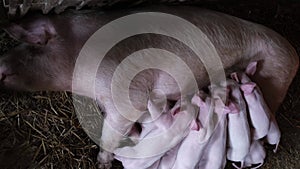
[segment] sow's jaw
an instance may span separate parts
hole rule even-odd
[[[67,12],[60,15],[29,15],[20,21],[8,25],[3,29],[14,38],[24,43],[0,58],[0,83],[6,87],[32,91],[43,90],[61,91],[63,90],[72,91],[72,77],[75,63],[80,50],[91,35],[102,26],[120,16],[134,13],[131,11],[113,12],[94,12]],[[223,64],[225,70],[235,67],[244,70],[248,64],[254,61],[258,62],[258,72],[251,78],[260,88],[265,97],[266,103],[270,108],[273,114],[282,101],[293,78],[298,68],[299,59],[293,47],[281,36],[265,27],[223,14],[192,7],[164,7],[162,8],[151,8],[141,9],[137,12],[152,10],[176,15],[192,22],[203,32],[215,47]],[[111,93],[111,80],[117,67],[125,57],[138,50],[151,47],[165,49],[178,55],[191,69],[200,88],[207,86],[209,79],[204,66],[192,52],[186,52],[182,45],[174,40],[161,38],[154,39],[135,36],[125,40],[131,43],[123,43],[117,44],[116,50],[111,50],[97,73],[96,84],[97,89],[96,98],[106,112],[106,120],[115,130],[124,135],[128,134],[134,123],[124,118],[116,108]],[[170,100],[180,96],[180,90],[172,77],[164,72],[151,70],[141,73],[130,85],[130,97],[133,105],[143,112],[147,112],[148,93],[154,90],[167,91],[166,98]],[[118,148],[121,137],[108,132],[108,126],[104,126],[101,137],[102,143],[112,150]],[[98,160],[108,166],[114,156],[106,152],[101,152]],[[73,90],[77,93],[95,98],[90,93],[86,93],[86,86],[82,85]],[[151,60],[145,60],[146,63],[151,62]],[[171,65],[178,69],[182,68]]]

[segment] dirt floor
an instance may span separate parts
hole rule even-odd
[[[95,168],[96,155],[98,151],[96,144],[91,141],[81,128],[74,112],[71,94],[63,92],[37,92],[33,93],[5,91],[0,91],[0,169],[29,168]],[[228,3],[208,4],[202,6],[206,8],[213,9],[219,11],[264,25],[273,29],[281,34],[288,39],[300,55],[300,2],[295,0],[283,1],[275,1],[267,0],[263,2],[255,1],[248,2],[246,1]],[[267,145],[267,157],[263,169],[296,169],[300,168],[300,87],[300,73],[298,72],[282,105],[277,113],[277,118],[282,133],[282,137],[278,152],[274,154],[271,147]],[[0,57],[8,50],[17,44],[3,32],[0,32]],[[91,111],[95,111],[95,104],[92,103],[84,107]],[[113,168],[116,169],[121,168],[120,163],[116,162]],[[85,100],[89,100],[86,98],[82,98],[75,101]],[[233,168],[228,164],[227,169]]]

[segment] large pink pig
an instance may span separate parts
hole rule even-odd
[[[186,63],[194,75],[199,88],[209,85],[209,78],[205,65],[188,46],[176,39],[158,34],[141,34],[123,39],[107,53],[95,77],[96,90],[96,97],[90,87],[90,81],[83,81],[76,87],[72,89],[72,79],[76,61],[79,53],[85,43],[93,33],[111,21],[120,17],[131,14],[143,12],[155,12],[172,14],[179,18],[185,19],[201,30],[206,40],[210,40],[223,65],[225,73],[245,69],[249,63],[258,60],[262,62],[259,73],[255,74],[253,78],[264,94],[266,102],[274,113],[283,100],[289,86],[298,69],[299,59],[295,50],[290,43],[277,33],[263,26],[217,12],[202,9],[195,7],[180,6],[174,7],[153,6],[136,9],[105,11],[66,12],[59,15],[28,15],[22,19],[6,25],[4,29],[14,38],[23,43],[18,46],[0,59],[0,82],[2,86],[16,89],[33,91],[40,90],[69,91],[96,99],[106,113],[106,120],[110,126],[123,135],[127,133],[135,122],[124,118],[115,106],[111,90],[112,78],[116,69],[125,57],[141,49],[155,48],[164,49],[175,54]],[[132,104],[141,112],[147,112],[148,92],[154,89],[162,89],[166,94],[166,98],[170,100],[176,100],[180,97],[182,89],[186,89],[188,85],[178,87],[177,81],[163,70],[148,69],[137,75],[131,84],[129,93]],[[110,132],[105,124],[101,136],[101,144],[113,151],[117,148],[122,137]],[[163,31],[174,33],[183,32],[189,36],[188,40],[203,40],[203,37],[191,36],[192,32],[181,25],[173,22],[168,25],[172,28]],[[107,152],[101,152],[98,159],[101,165],[109,165],[113,156]],[[112,40],[119,32],[119,27],[111,27],[113,34],[105,40]],[[168,65],[177,69],[177,76],[185,76],[177,64]],[[161,30],[161,25],[152,25],[155,31]],[[199,46],[191,41],[191,46],[200,49],[205,46]],[[99,47],[108,43],[103,40],[99,42]],[[144,64],[154,61],[150,58],[144,60]],[[92,74],[86,73],[84,77],[94,77]],[[84,70],[90,70],[90,65],[86,65]],[[136,27],[131,25],[130,28],[120,28],[126,30]],[[216,67],[209,67],[210,71]],[[140,26],[137,21],[135,26]],[[210,54],[204,57],[210,58]],[[134,65],[135,68],[142,65]],[[184,81],[187,85],[190,81]]]

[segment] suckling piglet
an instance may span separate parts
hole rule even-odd
[[[254,127],[253,134],[253,139],[256,140],[260,139],[266,136],[269,130],[270,126],[270,111],[257,87],[257,85],[253,82],[249,82],[242,84],[240,87],[243,92],[243,95],[246,101],[251,122],[253,127]]]
[[[227,130],[227,114],[230,113],[229,107],[226,106],[223,102],[221,98],[218,94],[212,94],[213,101],[214,103],[214,107],[213,109],[214,113],[217,117],[218,121],[212,135],[211,136],[205,148],[201,158],[199,160],[198,167],[196,168],[203,169],[217,169],[224,168],[226,163],[226,152]]]
[[[254,129],[253,132],[253,140],[257,140],[267,136],[267,141],[271,144],[276,144],[275,152],[279,143],[281,134],[277,124],[276,120],[267,104],[259,87],[256,83],[252,82],[249,76],[253,76],[256,72],[258,62],[251,62],[246,68],[245,72],[234,73],[230,76],[238,82],[242,82],[240,88],[243,92],[243,95],[246,101],[247,106],[250,117],[251,123]]]
[[[266,136],[268,132],[270,124],[270,114],[271,114],[270,110],[266,104],[258,86],[253,82],[251,80],[248,76],[249,75],[254,75],[256,71],[257,62],[251,62],[247,67],[245,71],[245,73],[241,72],[232,74],[231,77],[238,82],[242,82],[240,88],[243,92],[244,99],[246,100],[246,104],[248,108],[248,112],[250,116],[251,123],[254,129],[253,132],[253,139],[257,140],[262,138]]]
[[[148,110],[151,115],[155,115],[162,114],[157,118],[152,120],[155,120],[150,123],[141,123],[142,129],[140,137],[140,141],[142,141],[154,137],[159,136],[164,137],[168,137],[173,141],[171,142],[178,141],[174,143],[174,147],[169,148],[165,148],[166,151],[161,151],[157,150],[158,153],[151,157],[139,158],[129,158],[120,156],[116,156],[117,159],[121,161],[125,169],[146,168],[151,168],[155,166],[159,166],[160,168],[164,168],[169,167],[173,165],[177,154],[177,150],[180,143],[184,136],[175,136],[183,125],[179,123],[179,128],[175,126],[174,121],[185,117],[194,113],[194,106],[190,104],[185,101],[178,100],[174,107],[170,109],[166,112],[156,112],[159,111],[166,110],[161,108],[166,106],[165,105],[156,103],[150,98],[148,102]],[[148,151],[148,148],[152,149],[152,148],[140,146],[140,142],[136,146],[132,147],[125,147],[117,150],[122,151],[133,151],[137,150],[142,151]],[[164,140],[157,140],[156,138],[157,143],[157,147],[159,147],[163,150],[163,145],[161,142]],[[167,133],[171,133],[170,137]],[[195,123],[189,122],[193,125]],[[145,130],[148,133],[144,133]]]
[[[198,128],[197,130],[195,126],[193,126],[188,134],[184,139],[180,145],[178,150],[175,162],[172,168],[173,169],[182,169],[195,168],[196,165],[202,154],[204,149],[207,144],[207,142],[201,142],[205,134],[205,132],[203,128]],[[193,124],[198,124],[196,123],[195,123]]]
[[[184,139],[181,144],[178,150],[176,160],[174,165],[171,169],[188,169],[195,168],[197,165],[203,154],[204,150],[208,143],[209,135],[211,133],[212,133],[213,128],[211,120],[212,119],[213,111],[214,104],[209,96],[202,91],[200,91],[194,95],[192,99],[192,103],[200,108],[197,117],[197,122],[200,122],[198,130],[196,126],[190,126],[193,128]],[[198,123],[193,123],[196,124]]]
[[[173,112],[180,108],[180,99],[170,111],[168,107],[166,100],[160,98],[164,98],[162,97],[155,97],[160,95],[157,93],[152,92],[150,97],[148,101],[148,109],[150,116],[149,115],[147,120],[147,118],[141,119],[144,120],[151,121],[149,122],[140,121],[141,123],[142,130],[138,138],[139,139],[141,140],[147,137],[152,137],[158,135],[168,129],[172,125],[173,119],[175,115],[173,117]],[[165,154],[159,154],[161,155],[156,155],[152,157],[142,158],[130,158],[118,156],[115,157],[120,161],[121,161],[125,169],[145,168],[152,168],[158,166],[159,166],[160,161],[159,159]],[[132,134],[136,135],[136,132]]]
[[[201,128],[204,128],[204,127],[204,125],[206,126],[205,128],[207,128],[211,127],[207,125],[209,125],[209,118],[211,114],[212,116],[212,111],[214,107],[214,105],[211,98],[208,94],[201,90],[196,93],[195,92],[194,96],[193,96],[191,101],[193,105],[197,106],[199,110],[197,115],[197,119],[199,123]]]
[[[230,109],[231,110],[228,114],[228,140],[227,159],[236,162],[241,162],[241,167],[243,167],[244,160],[250,149],[251,139],[250,131],[250,127],[248,123],[246,105],[241,92],[239,88],[239,84],[236,82],[232,80],[228,79],[227,81],[227,85],[230,89],[230,99],[231,103],[229,103]]]

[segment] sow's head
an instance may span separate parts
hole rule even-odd
[[[0,56],[0,88],[8,88],[12,89],[33,91],[40,90],[69,90],[71,85],[71,80],[75,59],[73,56],[77,56],[73,53],[76,52],[73,48],[70,37],[70,31],[66,23],[58,29],[57,25],[62,25],[59,20],[55,21],[51,16],[45,16],[37,14],[33,15],[28,15],[27,17],[15,22],[2,26],[2,29],[8,33],[13,38],[22,43],[2,56]]]

